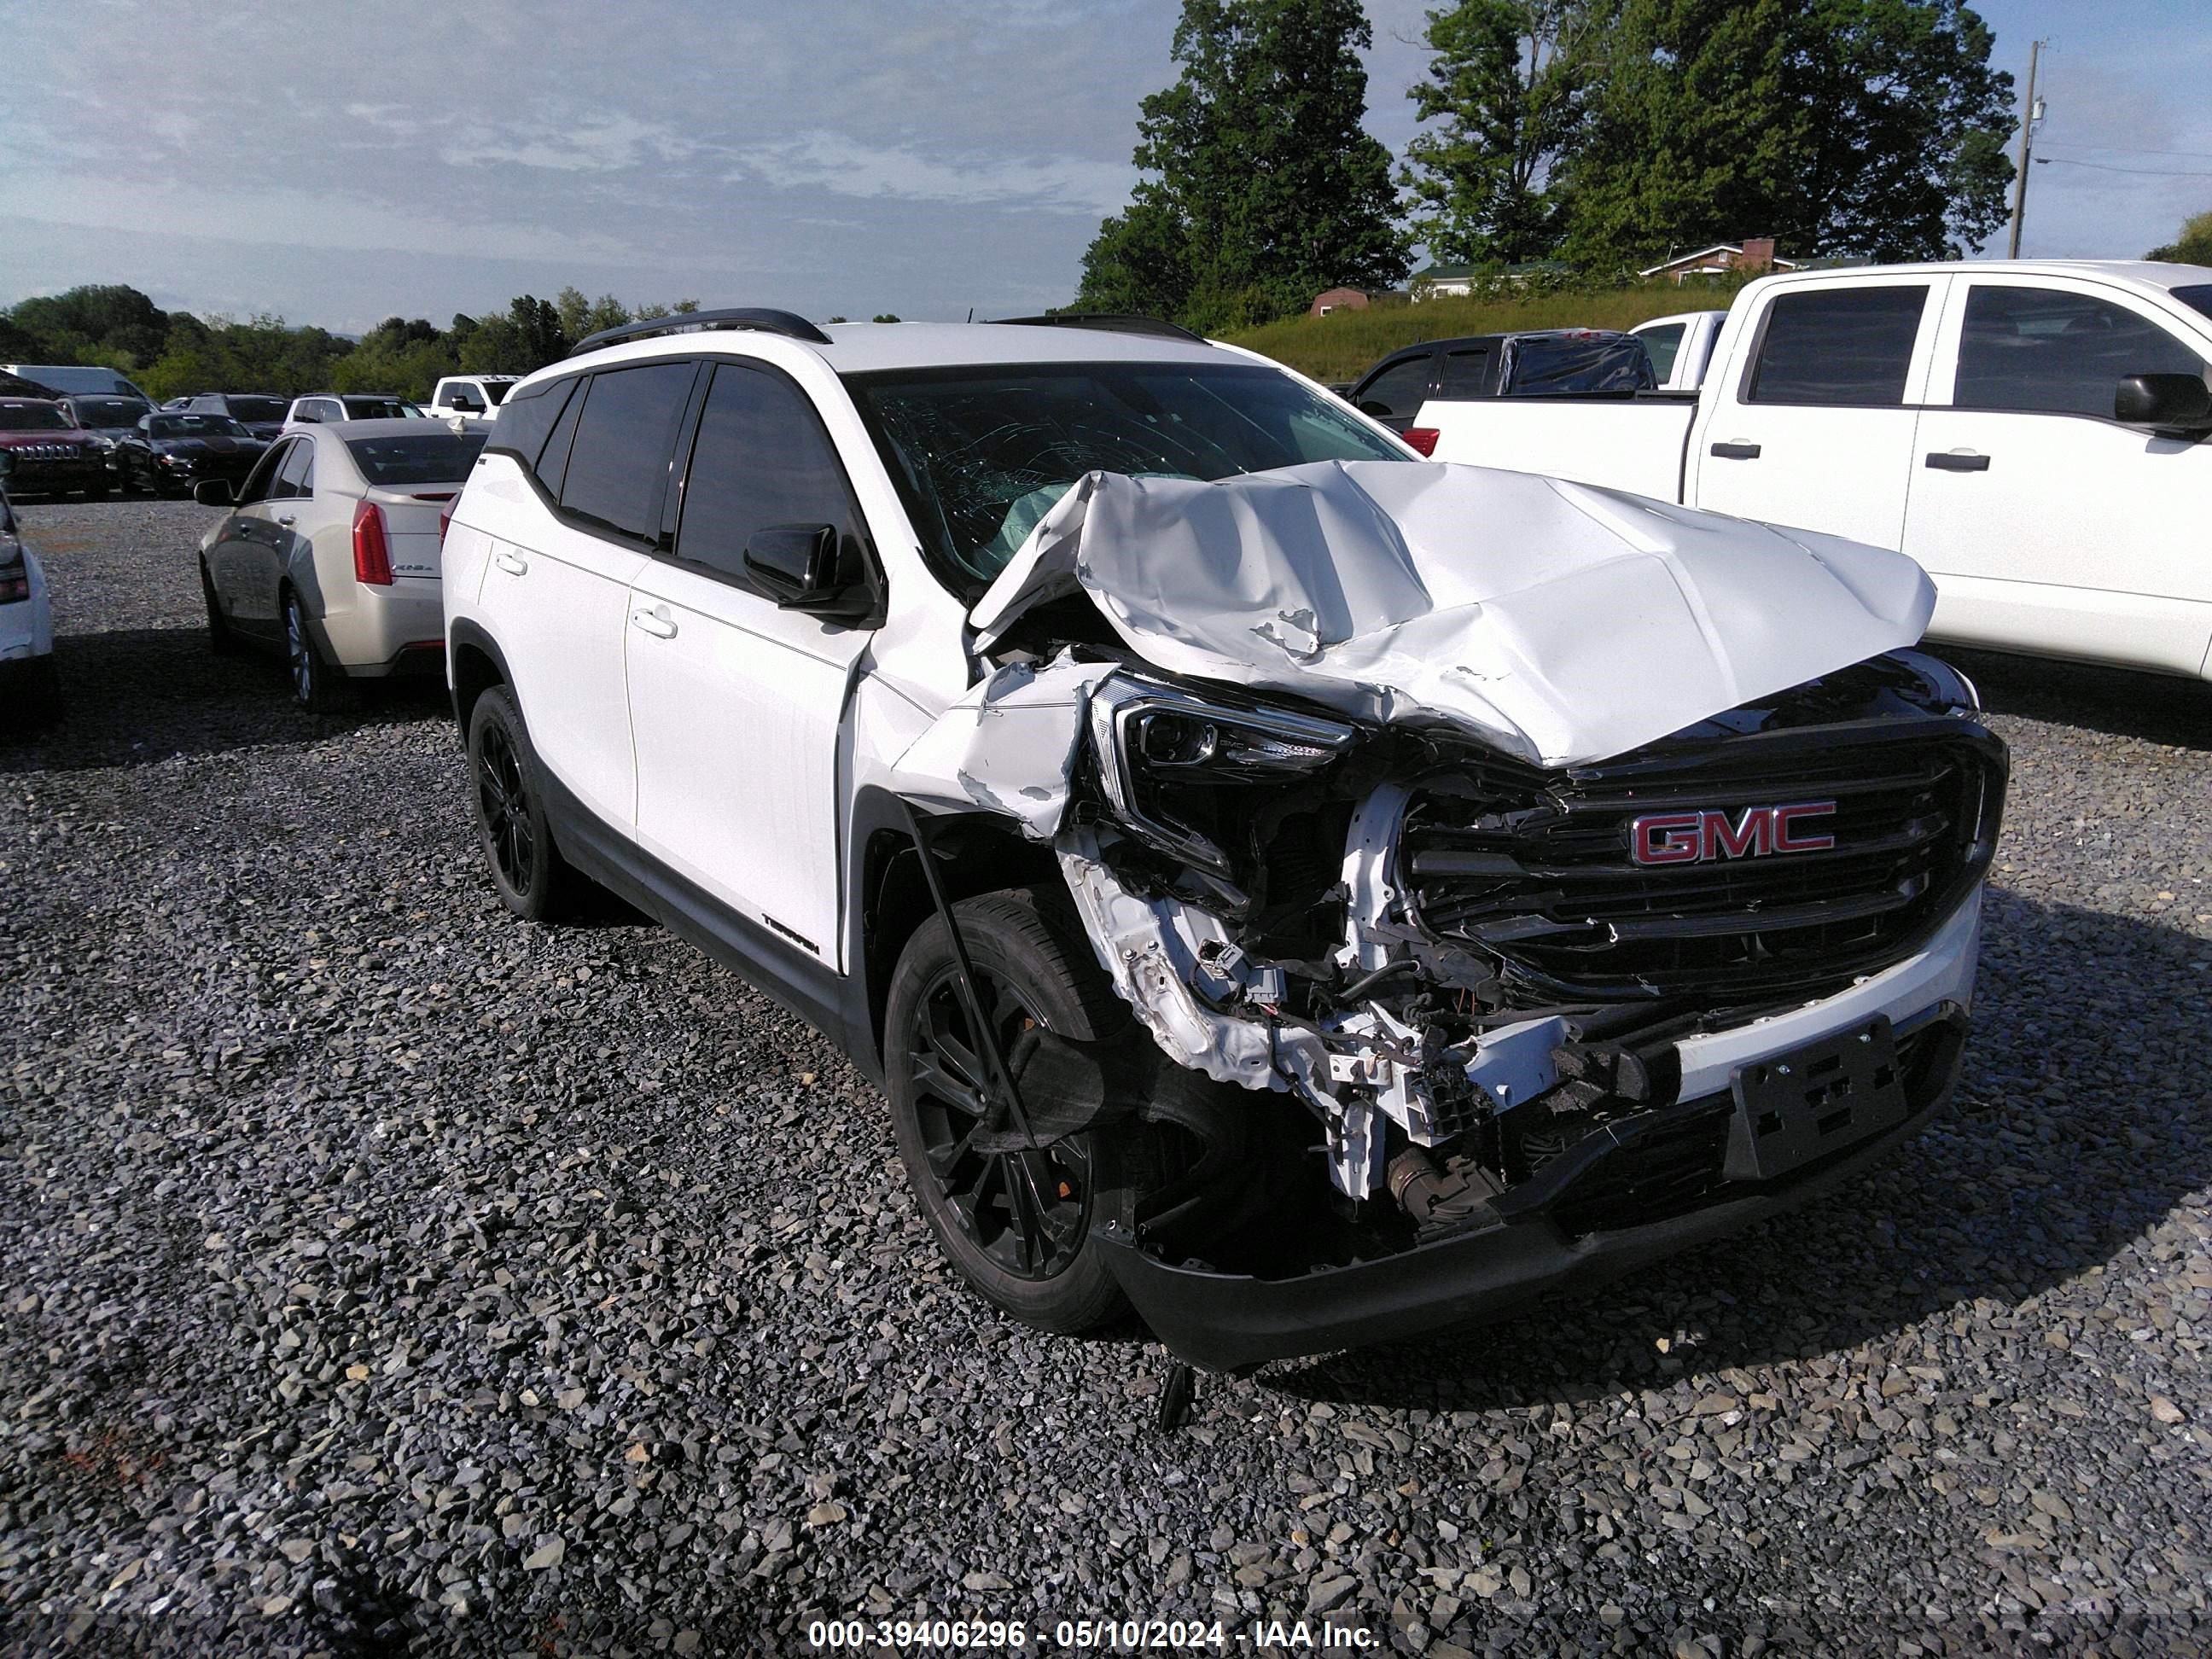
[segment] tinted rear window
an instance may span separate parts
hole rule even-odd
[[[52,404],[0,402],[0,430],[15,431],[70,430],[70,423],[58,409]]]
[[[1656,384],[1650,356],[1640,342],[1623,335],[1597,337],[1539,335],[1521,337],[1507,342],[1506,391],[1509,394],[1539,395],[1601,391],[1632,391],[1652,388]]]
[[[661,503],[678,425],[695,379],[695,364],[684,361],[601,372],[591,377],[559,497],[563,508],[617,532],[641,540],[657,540]]]
[[[2174,299],[2212,318],[2212,284],[2197,284],[2169,289]]]
[[[483,392],[489,404],[495,406],[501,404],[512,386],[508,382],[488,382],[483,386]]]
[[[373,486],[390,487],[462,483],[485,444],[484,434],[434,431],[422,434],[346,440],[346,447],[364,479]]]
[[[80,421],[88,427],[115,428],[131,426],[149,411],[149,404],[134,399],[94,398],[86,397],[72,400]]]
[[[1494,384],[1494,346],[1487,345],[1449,350],[1445,354],[1437,394],[1443,399],[1482,398],[1490,395]]]
[[[216,436],[244,437],[248,435],[245,428],[236,421],[221,415],[188,413],[157,416],[150,422],[149,434],[155,439],[173,439]]]
[[[1654,374],[1662,380],[1670,372],[1683,340],[1685,325],[1677,324],[1638,331],[1638,337],[1642,341],[1651,360]]]
[[[1752,402],[1832,405],[1899,405],[1904,399],[1907,374],[1928,291],[1925,286],[1852,286],[1826,291],[1783,295],[1772,301],[1747,396]]]
[[[285,416],[287,404],[277,398],[246,395],[233,395],[226,398],[228,411],[235,419],[252,422],[281,422]]]
[[[364,396],[346,396],[342,400],[347,419],[405,418],[412,413],[410,406],[401,399]]]
[[[508,453],[527,467],[537,468],[547,437],[580,381],[580,376],[538,383],[515,393],[497,422],[489,447],[493,453]]]

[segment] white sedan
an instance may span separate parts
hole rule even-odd
[[[233,509],[203,540],[200,560],[210,641],[218,651],[250,644],[283,652],[297,702],[319,713],[343,705],[355,682],[442,675],[444,664],[441,552],[445,516],[485,442],[485,433],[412,418],[325,422],[285,433],[234,492],[228,481],[209,480],[195,488],[198,501]]]
[[[42,566],[22,541],[4,486],[0,486],[0,730],[42,724],[58,713],[59,694],[55,663],[52,619]]]

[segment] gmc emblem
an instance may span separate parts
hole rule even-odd
[[[1831,816],[1837,810],[1835,800],[1747,807],[1733,817],[1723,810],[1707,810],[1644,815],[1633,820],[1628,829],[1632,860],[1640,866],[1658,866],[1832,849],[1837,844],[1833,835],[1802,834],[1796,827],[1806,819]]]

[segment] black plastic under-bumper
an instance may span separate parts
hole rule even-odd
[[[1169,1351],[1193,1365],[1233,1371],[1269,1360],[1377,1343],[1497,1318],[1546,1295],[1586,1291],[1688,1247],[1795,1206],[1865,1169],[1917,1133],[1949,1098],[1959,1073],[1966,1024],[1964,1012],[1948,1004],[1917,1028],[1920,1041],[1907,1084],[1908,1115],[1893,1127],[1769,1183],[1723,1182],[1698,1208],[1615,1231],[1573,1231],[1561,1218],[1589,1213],[1577,1189],[1604,1176],[1603,1163],[1638,1156],[1638,1147],[1627,1144],[1549,1188],[1548,1200],[1522,1209],[1507,1223],[1346,1267],[1324,1268],[1296,1278],[1266,1279],[1167,1264],[1115,1232],[1093,1237],[1135,1310]],[[1680,1103],[1658,1116],[1662,1126],[1723,1119],[1735,1105],[1726,1095]]]

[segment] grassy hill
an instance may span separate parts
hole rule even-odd
[[[1302,316],[1222,337],[1261,353],[1324,382],[1349,381],[1389,351],[1428,339],[1510,331],[1580,326],[1625,329],[1655,317],[1696,309],[1726,307],[1733,295],[1731,288],[1678,287],[1670,283],[1592,293],[1564,293],[1496,300],[1443,297],[1417,304],[1334,312],[1325,317]]]

